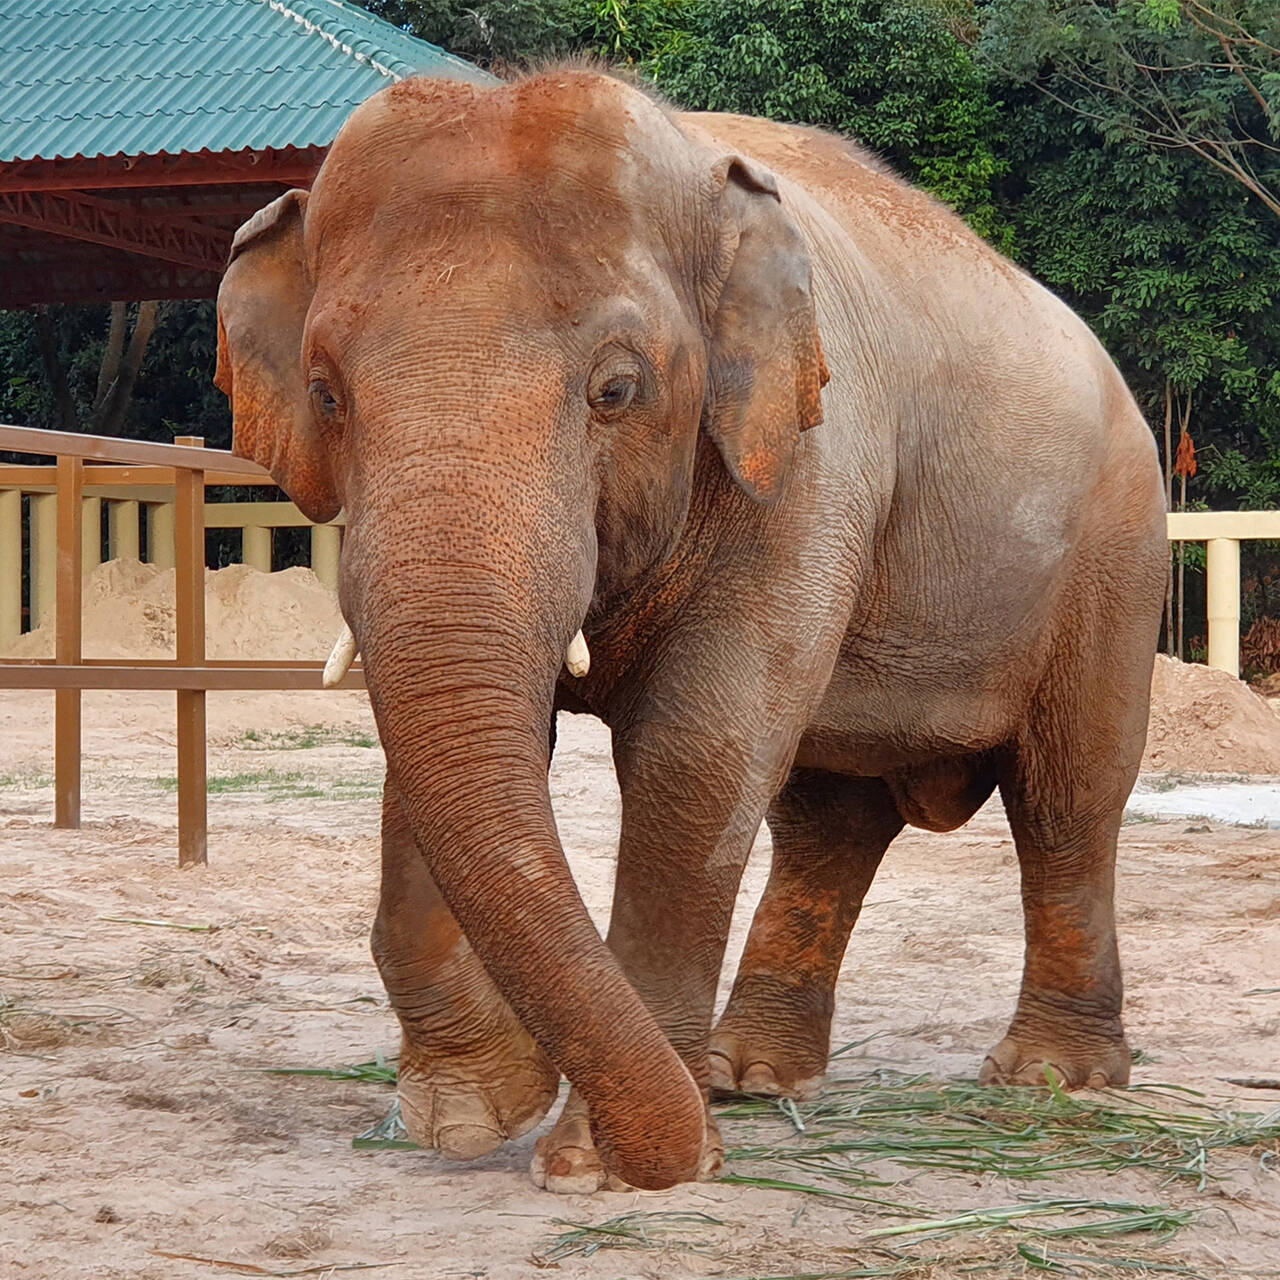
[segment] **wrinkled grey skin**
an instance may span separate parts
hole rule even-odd
[[[413,1136],[456,1157],[475,1156],[538,1123],[563,1071],[576,1087],[560,1123],[539,1145],[533,1176],[553,1190],[665,1186],[715,1169],[721,1148],[704,1106],[708,1087],[803,1094],[823,1076],[839,961],[880,857],[905,822],[938,831],[961,825],[998,785],[1010,816],[1022,873],[1027,961],[1010,1032],[985,1058],[983,1080],[1040,1083],[1049,1064],[1069,1086],[1124,1082],[1128,1073],[1113,906],[1115,837],[1140,758],[1166,563],[1160,478],[1150,434],[1116,370],[1079,319],[940,208],[829,136],[742,117],[669,115],[616,80],[565,70],[494,88],[412,81],[370,99],[342,130],[310,195],[286,196],[243,228],[221,293],[219,382],[233,399],[237,451],[260,459],[314,518],[347,508],[341,599],[360,646],[388,763],[382,896],[373,949],[403,1027],[400,1093]],[[544,777],[555,708],[594,712],[611,727],[624,814],[608,946],[596,934],[567,873]],[[726,1013],[709,1026],[734,895],[753,836],[767,815],[775,860]],[[575,681],[561,669],[566,643],[581,624],[592,648],[590,675]]]

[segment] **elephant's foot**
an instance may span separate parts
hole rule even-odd
[[[495,1053],[491,1051],[450,1057],[428,1056],[414,1049],[405,1037],[399,1065],[398,1088],[402,1117],[410,1137],[420,1146],[438,1149],[449,1160],[473,1160],[530,1131],[543,1119],[558,1094],[559,1072],[523,1029],[517,1026]]]
[[[809,990],[788,989],[782,983],[762,982],[760,974],[747,981],[738,980],[732,998],[709,1041],[710,1084],[713,1092],[754,1094],[802,1099],[816,1095],[825,1075],[829,1049],[830,999]]]
[[[979,1072],[979,1083],[997,1085],[1047,1086],[1047,1068],[1062,1087],[1069,1089],[1121,1086],[1129,1082],[1132,1057],[1117,1018],[1056,1018],[1050,1023],[1047,1019],[1016,1017],[1007,1036],[989,1052]]]
[[[627,1184],[604,1168],[591,1136],[586,1104],[575,1091],[570,1094],[562,1114],[550,1133],[538,1139],[530,1169],[530,1176],[535,1185],[557,1194],[590,1194],[600,1191],[625,1191],[630,1189]],[[708,1113],[706,1142],[698,1176],[700,1181],[711,1180],[723,1165],[724,1153],[723,1142],[714,1119]]]

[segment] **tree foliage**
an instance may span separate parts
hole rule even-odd
[[[1280,217],[1280,6],[1271,0],[998,0],[991,0],[980,41],[987,60],[1009,78],[1031,83],[1065,110],[1092,123],[1109,143],[1128,143],[1193,156],[1244,188],[1275,216]]]
[[[997,200],[1013,227],[1022,263],[1086,317],[1118,363],[1158,432],[1170,397],[1195,437],[1202,469],[1192,492],[1212,505],[1280,506],[1280,224],[1265,193],[1280,176],[1263,136],[1269,126],[1248,85],[1276,92],[1280,63],[1239,76],[1206,28],[1210,5],[1146,0],[1104,6],[1077,0],[989,0],[979,47],[1005,98],[1007,166]],[[1217,3],[1217,22],[1228,7],[1239,22],[1249,17],[1246,3]],[[1174,145],[1178,130],[1194,133],[1195,145]],[[1235,64],[1247,57],[1238,27]],[[1155,112],[1167,123],[1156,130]]]
[[[825,126],[859,140],[966,217],[980,233],[1007,248],[1007,233],[992,201],[992,182],[1004,169],[997,150],[1002,134],[998,103],[988,94],[987,79],[956,31],[962,8],[928,0],[742,0],[736,5],[703,4],[696,8],[693,35],[676,59],[668,57],[659,69],[658,84],[678,101],[702,109],[740,112]]]

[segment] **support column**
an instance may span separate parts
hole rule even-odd
[[[20,490],[0,490],[0,650],[6,650],[21,635],[22,543],[21,494]]]
[[[242,530],[242,562],[264,573],[270,573],[272,569],[273,531],[268,527],[245,526]]]
[[[57,563],[57,498],[56,494],[32,494],[30,501],[29,547],[30,596],[30,630],[54,621],[56,602]]]
[[[1239,677],[1240,613],[1240,543],[1234,539],[1217,538],[1207,540],[1206,589],[1208,624],[1208,665]]]
[[[311,529],[311,569],[321,583],[336,592],[338,588],[338,578],[341,543],[341,527],[329,523],[326,525],[313,525]]]
[[[179,666],[203,666],[205,662],[205,553],[204,472],[175,469],[175,526],[176,657]],[[202,689],[176,692],[179,866],[207,864],[207,802],[206,691]],[[203,447],[202,437],[178,437],[175,444]]]
[[[102,562],[101,545],[101,520],[102,498],[90,497],[82,499],[82,571],[85,576]]]
[[[83,552],[84,540],[82,490],[84,463],[80,458],[61,456],[57,458],[56,539],[57,545],[55,658],[58,665],[79,665],[81,661]],[[81,824],[81,689],[60,687],[55,694],[55,827],[77,829]]]
[[[149,562],[160,568],[175,568],[175,511],[173,503],[148,504],[147,557]]]
[[[108,503],[108,553],[110,559],[140,560],[139,515],[140,506],[137,501],[113,501]]]

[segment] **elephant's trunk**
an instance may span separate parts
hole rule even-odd
[[[479,957],[525,1026],[588,1101],[599,1151],[607,1167],[636,1187],[661,1188],[696,1177],[704,1139],[704,1106],[699,1088],[591,923],[566,865],[549,800],[547,766],[554,686],[582,606],[570,564],[525,584],[510,557],[459,544],[459,527],[475,530],[475,509],[460,511],[454,494],[446,514],[437,501],[431,529],[406,539],[404,526],[354,519],[344,557],[344,602],[355,626],[389,770],[420,848],[443,896]],[[422,545],[434,544],[436,559],[425,558]]]

